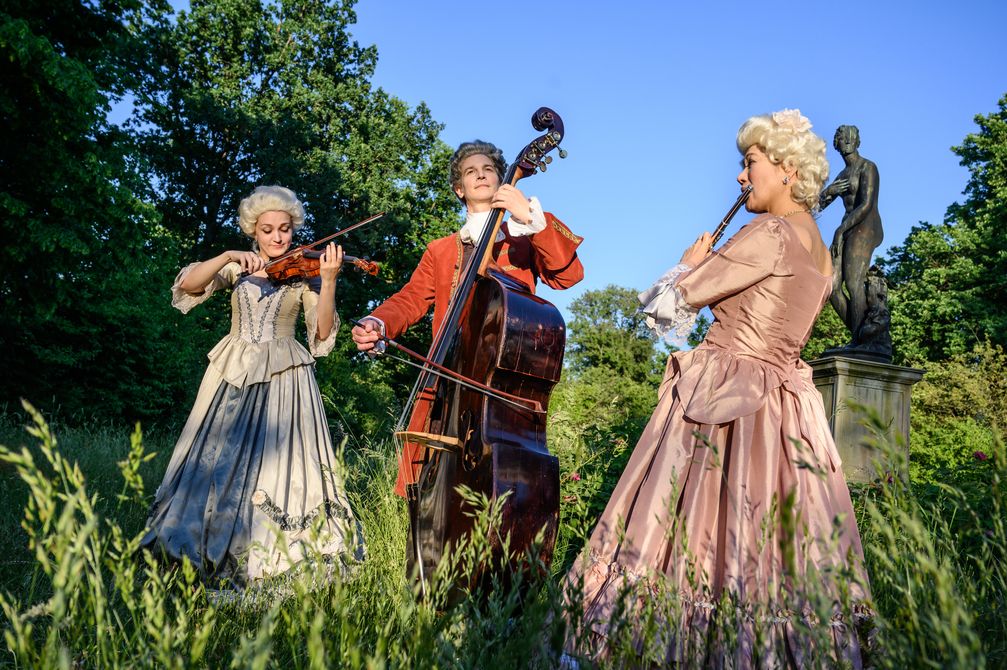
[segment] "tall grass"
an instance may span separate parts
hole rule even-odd
[[[366,535],[368,557],[348,572],[320,579],[308,569],[258,583],[241,597],[228,599],[208,592],[189,565],[166,567],[137,549],[152,489],[162,473],[172,441],[99,426],[92,431],[68,430],[58,440],[39,414],[27,407],[28,437],[11,423],[0,425],[0,442],[25,446],[0,447],[1,544],[3,633],[9,652],[2,662],[16,667],[107,668],[131,667],[434,668],[556,668],[564,643],[579,636],[564,624],[578,607],[563,600],[562,580],[606,496],[612,450],[627,446],[600,443],[559,446],[563,475],[563,521],[557,562],[539,578],[485,584],[477,595],[449,605],[449,586],[472,566],[494,560],[484,538],[495,530],[500,506],[472,497],[477,533],[436,574],[426,598],[421,599],[405,573],[404,550],[407,522],[404,506],[392,493],[396,463],[389,445],[362,443],[347,454],[349,496]],[[894,448],[878,438],[882,476],[856,495],[876,611],[870,662],[878,668],[954,668],[1003,667],[1007,661],[1004,495],[1005,452],[1000,438],[995,452],[977,464],[970,491],[948,486],[919,495],[898,473],[906,471]],[[680,667],[703,667],[709,636],[687,641],[689,630],[676,627],[684,607],[674,596],[639,599],[629,588],[612,625],[614,633],[608,657],[582,666],[619,667],[667,663],[669,645],[680,645]],[[807,668],[837,664],[828,649],[830,600],[816,600],[810,587],[814,616],[797,621],[808,647]],[[736,603],[722,602],[709,629],[729,648],[749,621]],[[777,658],[760,646],[749,656],[768,668]],[[580,640],[589,646],[592,639],[580,631]],[[149,445],[160,453],[151,459]]]

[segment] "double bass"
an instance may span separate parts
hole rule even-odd
[[[546,442],[546,412],[551,391],[560,378],[566,336],[565,323],[557,308],[496,267],[491,255],[505,210],[494,209],[460,276],[439,332],[435,336],[428,359],[400,418],[395,435],[399,454],[422,453],[419,476],[406,487],[410,521],[408,564],[424,589],[439,563],[473,529],[473,513],[458,489],[463,486],[494,501],[504,497],[500,526],[490,534],[495,565],[524,570],[526,553],[532,548],[545,566],[551,561],[559,523],[559,460],[550,454]],[[531,116],[534,129],[545,132],[525,147],[500,183],[512,184],[545,169],[564,136],[560,115],[542,106]],[[465,590],[479,584],[493,572],[487,565],[464,577],[455,585]],[[437,366],[454,372],[452,377],[437,373]],[[456,378],[471,379],[473,383],[459,383]]]

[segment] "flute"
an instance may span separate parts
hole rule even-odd
[[[716,229],[712,236],[711,248],[716,245],[723,235],[730,222],[741,207],[747,200],[753,189],[750,183],[743,191]]]

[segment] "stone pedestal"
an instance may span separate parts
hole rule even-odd
[[[871,481],[876,477],[872,462],[873,451],[862,442],[870,436],[869,430],[860,424],[861,417],[847,406],[847,399],[873,408],[888,427],[888,437],[895,445],[895,435],[902,435],[907,451],[909,443],[911,387],[923,377],[923,370],[840,356],[829,356],[809,362],[813,370],[813,381],[823,397],[826,413],[843,465],[844,473],[848,481],[857,482]]]

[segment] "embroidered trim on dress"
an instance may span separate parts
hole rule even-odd
[[[293,516],[286,513],[274,503],[265,491],[259,489],[254,492],[251,500],[253,505],[269,517],[283,532],[298,531],[308,529],[321,514],[328,519],[336,518],[349,523],[351,520],[345,508],[339,501],[325,498],[322,503],[303,516]]]
[[[678,344],[690,334],[700,310],[688,304],[675,285],[679,276],[691,269],[688,265],[680,263],[669,270],[650,288],[639,294],[638,298],[642,305],[641,310],[646,316],[646,323],[658,336]]]

